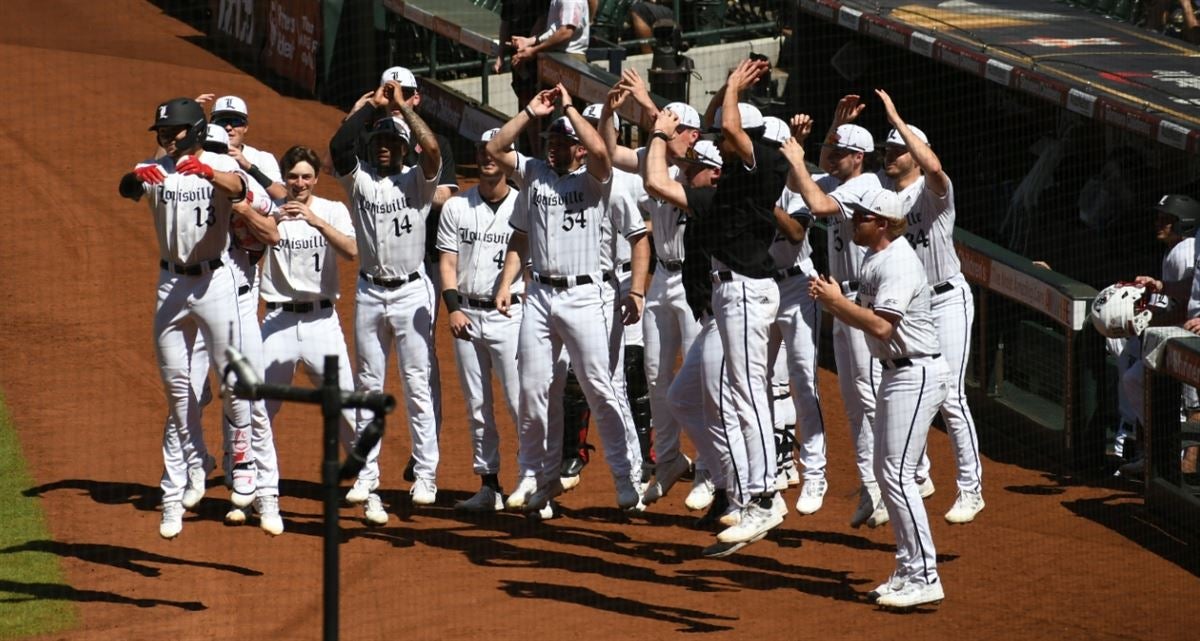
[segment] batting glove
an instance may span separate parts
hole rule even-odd
[[[159,184],[163,183],[165,179],[165,175],[157,164],[140,164],[132,171],[139,181],[150,184]]]
[[[211,181],[214,177],[214,172],[212,167],[198,160],[194,156],[190,156],[176,166],[177,172],[187,175],[196,175]]]

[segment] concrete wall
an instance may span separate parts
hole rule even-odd
[[[712,95],[723,85],[729,70],[741,60],[756,52],[766,55],[771,61],[777,61],[782,38],[763,38],[755,40],[722,44],[691,49],[686,54],[695,61],[695,71],[691,80],[689,102],[702,113]],[[510,85],[510,74],[504,74],[489,76],[489,98],[484,102],[481,93],[481,81],[478,77],[448,81],[446,85],[472,98],[486,103],[505,114],[514,114],[519,108]],[[647,54],[628,57],[623,66],[636,69],[642,77],[648,81],[651,55]],[[772,70],[773,76],[780,78],[780,86],[784,85],[782,71]],[[607,62],[592,63],[607,70]]]

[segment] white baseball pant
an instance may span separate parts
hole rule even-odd
[[[700,330],[686,301],[681,272],[671,272],[660,266],[653,275],[646,297],[644,325],[645,357],[644,361],[655,433],[655,451],[659,461],[671,460],[680,453],[680,426],[674,416],[667,396],[675,376],[674,365],[681,354],[686,355]]]
[[[359,276],[356,294],[355,321],[355,340],[357,356],[357,390],[365,392],[383,392],[388,358],[395,343],[405,398],[415,475],[419,479],[435,480],[439,461],[440,405],[440,381],[433,334],[437,305],[432,283],[422,270],[418,280],[393,288],[373,284]],[[379,479],[380,471],[378,460],[381,444],[377,444],[369,454],[359,478],[365,480]],[[356,437],[372,419],[369,412],[360,410]]]
[[[875,420],[876,396],[876,386],[879,379],[880,365],[870,354],[862,331],[849,326],[835,317],[833,324],[833,343],[840,390],[850,426],[852,440],[855,445],[856,463],[863,486],[874,487],[876,483],[873,461],[874,441],[872,426]]]
[[[776,471],[775,449],[769,388],[768,345],[770,326],[778,311],[779,291],[773,278],[751,279],[735,273],[723,272],[731,274],[731,280],[714,283],[712,305],[725,354],[726,370],[734,401],[734,409],[739,419],[739,426],[746,441],[747,463],[747,494],[751,497],[758,497],[774,490]]]
[[[499,434],[496,422],[492,382],[493,370],[499,378],[513,426],[518,425],[519,387],[517,349],[523,307],[518,303],[510,306],[508,318],[494,309],[482,309],[463,306],[461,310],[470,322],[470,340],[455,340],[454,344],[460,383],[464,396],[473,451],[473,470],[476,475],[496,474],[500,471]]]
[[[796,428],[799,460],[804,467],[804,480],[825,479],[826,457],[825,430],[817,387],[817,352],[820,324],[820,309],[808,293],[809,277],[795,275],[778,282],[780,301],[779,311],[775,320],[783,339],[787,376],[790,381]]]
[[[883,370],[880,380],[874,427],[875,471],[895,535],[897,548],[895,576],[927,584],[938,582],[936,554],[927,514],[916,477],[916,470],[924,451],[931,423],[940,406],[945,402],[950,381],[953,377],[942,358],[914,357],[910,366]]]

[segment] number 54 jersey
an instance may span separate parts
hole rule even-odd
[[[379,176],[372,167],[360,161],[353,171],[340,179],[351,201],[352,217],[356,231],[360,268],[369,275],[385,279],[399,278],[419,270],[424,263],[426,235],[425,227],[439,176],[426,180],[420,167],[404,167],[399,173],[388,176]]]

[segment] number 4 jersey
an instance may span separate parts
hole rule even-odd
[[[153,215],[160,252],[160,258],[174,264],[190,265],[225,257],[228,248],[232,210],[229,198],[215,192],[213,184],[204,178],[176,173],[176,160],[169,156],[145,161],[141,164],[157,164],[166,176],[164,182],[155,185],[144,182],[142,186]],[[213,153],[201,153],[197,158],[217,171],[238,172],[237,162],[227,156]]]
[[[261,282],[261,297],[268,302],[303,302],[338,299],[339,287],[336,251],[323,234],[302,218],[279,218],[278,223],[279,241],[267,250]],[[353,238],[356,234],[348,210],[343,203],[313,196],[308,205],[313,214],[325,221],[335,230]]]
[[[437,238],[437,249],[457,255],[457,278],[456,287],[462,295],[476,299],[491,300],[503,266],[508,242],[513,231],[509,223],[515,204],[525,196],[516,189],[510,189],[503,200],[490,204],[483,199],[477,188],[471,188],[463,194],[449,199],[442,208]],[[511,293],[523,292],[523,282],[519,276],[511,286]]]
[[[426,238],[425,223],[440,176],[426,180],[420,167],[403,168],[399,173],[384,177],[378,176],[371,167],[360,161],[349,174],[340,178],[351,201],[361,269],[368,274],[380,278],[398,278],[418,270],[423,265]]]

